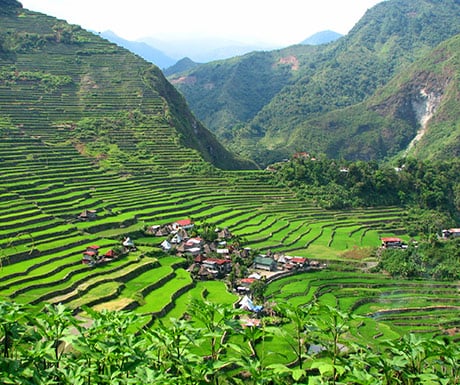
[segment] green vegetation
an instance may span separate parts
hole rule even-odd
[[[431,210],[438,213],[427,219],[427,227],[411,232],[428,234],[433,233],[440,233],[442,226],[451,226],[460,216],[460,198],[458,194],[460,183],[458,169],[460,165],[457,158],[450,161],[418,161],[412,158],[399,160],[395,168],[390,165],[359,161],[355,162],[338,161],[325,158],[318,159],[308,154],[302,153],[290,161],[281,163],[271,166],[271,170],[275,173],[275,179],[285,185],[293,188],[298,192],[298,196],[307,199],[313,198],[324,208],[342,209],[351,207],[404,205],[425,210],[426,214],[417,213],[421,225],[424,215],[428,217]]]
[[[396,277],[419,278],[424,278],[429,277],[433,279],[444,280],[460,280],[460,245],[459,241],[444,242],[433,239],[431,242],[425,242],[416,246],[412,245],[405,249],[401,250],[389,249],[383,251],[379,265],[384,270]]]
[[[183,73],[170,76],[170,80],[183,92],[193,111],[233,151],[250,157],[263,166],[290,156],[295,151],[307,151],[326,154],[330,157],[367,160],[392,157],[405,150],[420,128],[420,106],[427,101],[433,104],[426,111],[435,112],[435,116],[428,123],[426,135],[417,142],[416,148],[410,148],[411,153],[422,159],[449,158],[458,155],[459,130],[458,121],[459,21],[459,3],[453,0],[446,1],[441,8],[436,0],[393,0],[379,3],[367,12],[348,35],[330,44],[319,46],[295,46],[276,51],[248,54],[241,57],[197,66]]]
[[[14,6],[6,14],[0,6],[0,186],[0,379],[1,383],[145,384],[306,383],[372,383],[396,376],[407,383],[415,379],[435,379],[442,371],[458,377],[458,361],[438,362],[438,358],[457,354],[449,340],[426,338],[458,329],[458,283],[446,279],[457,279],[455,244],[438,243],[432,235],[445,227],[454,227],[458,205],[458,163],[420,162],[407,158],[400,172],[370,162],[342,162],[349,172],[340,174],[339,161],[332,162],[321,156],[316,162],[302,159],[276,166],[277,173],[257,170],[228,171],[250,165],[227,154],[187,110],[184,99],[165,81],[159,69],[79,28]],[[236,267],[227,281],[196,281],[186,269],[193,256],[166,255],[159,247],[164,238],[151,236],[145,230],[150,226],[168,224],[183,218],[193,218],[195,229],[189,233],[210,241],[216,239],[216,227],[230,229],[233,235],[227,245],[251,248],[250,256],[233,258]],[[264,280],[252,286],[257,301],[269,300],[262,328],[242,328],[235,315],[243,322],[248,315],[233,310],[237,295],[226,288],[245,275],[254,255],[261,253],[306,256],[328,269],[293,275],[268,283]],[[407,263],[425,262],[418,274],[403,274],[394,269],[406,252],[376,254],[382,236],[398,236],[405,240],[428,238],[433,248],[420,242],[418,249],[407,249]],[[260,98],[282,87],[283,77],[296,64],[279,52],[272,54],[281,77],[272,85],[268,80],[269,65],[260,53],[241,66],[235,60],[236,71],[248,72],[255,63],[262,68]],[[82,254],[90,244],[99,246],[102,254],[115,249],[119,257],[91,267],[82,263]],[[434,353],[415,369],[401,352],[408,346],[417,345]],[[382,356],[399,364],[389,367],[375,355],[364,356],[361,341],[371,342]],[[130,236],[137,249],[121,255],[123,237]],[[399,276],[425,277],[423,282],[389,278],[387,272]],[[309,63],[321,49],[313,48],[302,60]],[[305,345],[308,336],[308,344],[328,348],[314,353]],[[240,113],[252,116],[256,110],[248,109]],[[304,48],[291,47],[292,56]],[[61,341],[72,346],[61,350]],[[383,269],[385,274],[368,272]]]
[[[224,305],[219,305],[197,299],[189,309],[190,320],[173,320],[167,325],[163,323],[135,334],[129,332],[129,327],[139,319],[132,312],[97,312],[86,309],[91,318],[90,324],[86,326],[62,305],[48,305],[39,312],[8,302],[0,302],[1,338],[0,379],[4,384],[114,384],[240,384],[339,384],[343,383],[366,384],[393,384],[396,377],[401,384],[434,383],[456,384],[459,380],[459,346],[444,338],[430,339],[411,334],[401,339],[390,339],[384,342],[379,349],[374,350],[350,340],[350,331],[359,325],[360,320],[328,305],[316,305],[308,307],[294,307],[280,303],[277,309],[279,322],[293,321],[293,328],[280,335],[278,327],[243,327],[237,318],[242,313]],[[295,358],[291,364],[269,364],[265,343],[280,338],[288,344],[287,355]],[[310,349],[315,343],[320,349]]]

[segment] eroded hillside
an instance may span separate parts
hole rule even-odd
[[[347,127],[369,125],[386,136],[387,126],[400,125],[399,121],[392,121],[387,114],[384,118],[372,116],[372,111],[366,111],[363,118],[361,108],[356,116],[351,107],[364,102],[415,61],[427,56],[438,44],[460,33],[459,3],[451,0],[441,3],[430,0],[390,0],[379,3],[365,14],[348,35],[331,44],[315,48],[299,46],[273,52],[261,53],[196,67],[184,75],[195,80],[191,83],[178,83],[178,87],[185,95],[195,113],[223,140],[239,152],[250,156],[262,165],[287,157],[295,151],[323,152],[330,156],[345,156],[351,159],[381,159],[406,147],[419,128],[412,125],[404,128],[402,133],[392,136],[391,150],[386,144],[380,146],[378,135],[370,135],[366,126],[355,132]],[[298,64],[295,71],[291,69],[280,78],[273,56],[295,58]],[[345,129],[341,126],[331,132],[322,130],[328,123],[331,114],[340,114],[343,109],[348,115]],[[262,90],[261,82],[270,84],[278,84],[280,88],[265,93],[266,99],[254,97],[255,90]],[[238,115],[240,105],[244,105],[246,110],[252,109],[251,114]],[[251,61],[253,65],[242,72],[233,70]],[[273,67],[268,71],[260,64],[271,61]],[[212,79],[220,79],[210,88],[205,87]],[[262,67],[266,78],[260,82],[259,73]],[[405,122],[413,119],[410,115],[404,117]],[[455,127],[456,116],[449,124]],[[426,152],[421,151],[418,156],[425,156]]]

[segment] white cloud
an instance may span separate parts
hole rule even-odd
[[[120,2],[111,0],[22,0],[24,7],[58,17],[92,30],[100,31],[111,30],[125,38],[132,39],[148,36],[165,39],[178,38],[184,39],[192,36],[224,37],[241,41],[260,41],[283,45],[294,44],[319,31],[329,29],[345,34],[353,27],[366,10],[382,0],[287,0],[272,2],[264,0],[234,0],[230,1],[202,0],[170,0],[166,1],[134,0]]]

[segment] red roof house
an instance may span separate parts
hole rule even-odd
[[[299,257],[294,257],[290,259],[290,262],[294,264],[304,265],[305,264],[308,262],[307,258]]]
[[[395,237],[385,237],[381,238],[382,243],[382,247],[387,248],[398,248],[403,246],[403,242],[402,239]]]
[[[117,256],[114,250],[112,249],[108,250],[104,255],[105,257],[110,258],[116,258]]]
[[[186,229],[192,228],[194,225],[191,219],[183,219],[177,221],[172,224],[174,230],[178,230],[179,228]]]

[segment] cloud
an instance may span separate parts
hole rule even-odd
[[[125,38],[132,39],[148,36],[166,39],[194,37],[223,37],[243,41],[261,41],[286,45],[297,43],[314,33],[323,30],[330,29],[344,34],[348,32],[364,13],[369,8],[382,0],[286,0],[274,2],[263,0],[238,0],[226,1],[204,0],[171,0],[167,1],[133,0],[122,2],[110,0],[22,0],[24,7],[58,17],[88,29],[99,31],[111,30]]]

